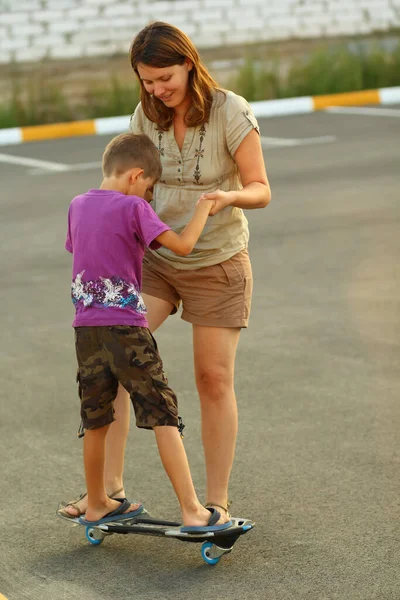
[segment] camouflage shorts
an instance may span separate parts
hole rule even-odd
[[[154,339],[148,328],[134,326],[94,326],[92,327],[75,327],[75,340],[78,368],[79,395],[81,399],[81,408],[82,428],[87,429],[96,429],[114,422],[113,402],[116,396],[119,382],[128,391],[135,411],[137,427],[149,429],[163,425],[178,426],[178,412],[176,395],[169,386],[163,370],[163,365]]]

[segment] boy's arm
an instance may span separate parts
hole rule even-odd
[[[158,243],[174,252],[176,255],[185,256],[191,253],[203,230],[210,212],[214,205],[214,201],[201,200],[196,206],[194,214],[188,224],[187,224],[180,235],[170,230],[162,233],[155,238]]]

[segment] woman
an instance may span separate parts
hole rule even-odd
[[[264,164],[258,126],[248,103],[235,93],[220,89],[205,68],[192,41],[181,31],[168,23],[156,22],[144,28],[134,39],[131,49],[131,64],[140,82],[141,100],[131,120],[131,131],[146,133],[158,147],[163,165],[162,179],[154,188],[153,207],[159,217],[179,233],[188,221],[196,203],[204,198],[216,200],[212,216],[193,252],[189,256],[180,257],[163,248],[155,252],[148,252],[143,263],[143,296],[147,307],[149,326],[153,332],[182,304],[182,319],[192,324],[193,334],[195,377],[201,405],[202,432],[207,478],[207,497],[205,506],[222,510],[222,521],[229,521],[228,483],[234,457],[237,431],[237,411],[234,387],[234,363],[241,328],[247,327],[252,293],[252,272],[247,250],[249,233],[243,210],[266,207],[271,195]],[[105,475],[107,491],[113,497],[125,496],[122,479],[125,443],[129,426],[129,396],[121,387],[115,402],[116,420],[110,428],[107,438],[107,461]],[[65,506],[65,512],[73,518],[86,510],[86,496]]]

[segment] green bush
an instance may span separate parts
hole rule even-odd
[[[314,54],[309,61],[304,64],[296,63],[291,67],[284,85],[284,96],[296,96],[328,94],[360,90],[363,86],[362,77],[362,62],[358,56],[350,54],[346,50],[342,49],[335,52],[319,51]]]
[[[244,97],[249,100],[262,100],[280,97],[281,91],[281,79],[279,73],[279,64],[275,63],[266,70],[261,67],[260,63],[248,58],[229,87]]]
[[[279,98],[340,93],[400,85],[400,43],[391,53],[377,46],[368,51],[359,46],[353,52],[346,46],[321,49],[316,51],[307,59],[293,61],[288,67],[285,72],[278,62],[272,65],[264,65],[258,61],[249,58],[231,83],[231,88],[251,101]]]
[[[137,84],[123,85],[116,76],[111,79],[111,85],[104,90],[99,85],[88,89],[85,95],[85,101],[81,108],[82,112],[89,118],[96,118],[127,115],[125,114],[131,114],[138,103],[140,98],[139,88]]]
[[[15,127],[54,123],[113,116],[119,116],[132,113],[139,100],[139,89],[137,84],[123,85],[116,77],[112,77],[110,83],[106,86],[98,84],[87,88],[78,104],[73,98],[68,96],[62,88],[51,85],[45,81],[35,79],[30,81],[22,88],[20,83],[14,81],[11,86],[11,99],[0,108],[0,128]]]
[[[12,98],[8,110],[14,117],[19,126],[35,125],[69,121],[73,119],[73,115],[66,98],[62,91],[54,85],[49,85],[45,80],[30,80],[26,88],[22,90],[18,83],[14,83],[12,90]]]
[[[12,127],[18,127],[19,125],[17,117],[13,109],[9,105],[4,107],[0,107],[0,129]]]
[[[290,97],[329,94],[400,85],[400,43],[391,51],[385,50],[378,44],[368,49],[360,43],[353,48],[344,45],[325,48],[313,52],[309,57],[292,61],[282,61],[276,53],[270,55],[267,61],[249,57],[231,82],[227,86],[251,101]],[[107,84],[89,84],[78,102],[61,88],[39,79],[32,80],[22,88],[15,76],[11,83],[11,99],[0,108],[0,128],[13,127],[124,115],[132,113],[139,100],[139,88],[137,83],[124,84],[114,75]]]

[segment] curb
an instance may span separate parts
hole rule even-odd
[[[328,95],[312,96],[255,102],[250,103],[256,117],[260,118],[311,113],[335,106],[349,106],[378,104],[386,105],[400,102],[400,87],[391,87],[372,90]],[[107,134],[116,134],[127,131],[130,115],[115,117],[103,118],[91,120],[16,128],[0,129],[0,145],[17,144],[32,141],[37,141],[78,136],[85,136]]]

